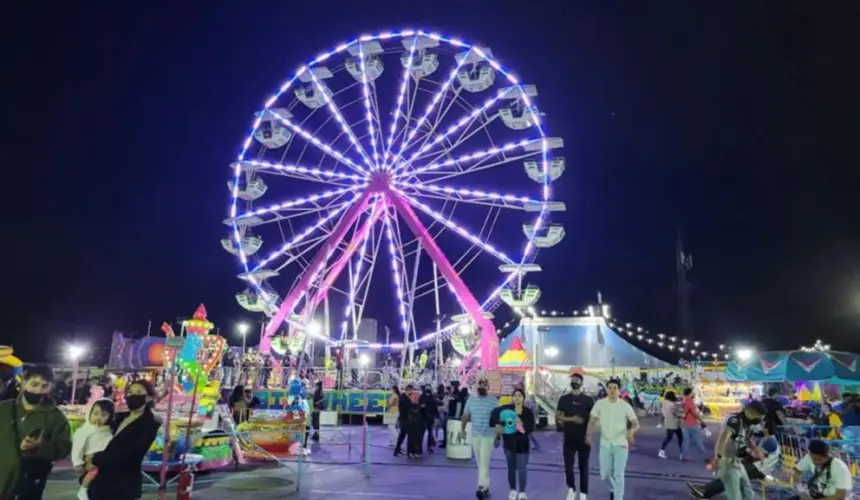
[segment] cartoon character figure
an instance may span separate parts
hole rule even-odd
[[[307,398],[307,390],[303,381],[297,378],[292,378],[289,384],[288,393],[289,405],[287,410],[295,414],[302,413],[307,415],[309,409],[306,398]]]

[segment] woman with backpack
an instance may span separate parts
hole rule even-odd
[[[662,410],[663,426],[665,429],[665,438],[658,453],[659,458],[667,459],[665,450],[671,441],[673,436],[677,438],[681,458],[683,458],[683,435],[680,426],[680,422],[683,415],[683,411],[681,406],[678,402],[677,397],[673,391],[668,391],[664,396]]]

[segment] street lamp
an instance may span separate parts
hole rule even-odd
[[[741,348],[735,350],[736,355],[739,360],[743,362],[748,361],[752,357],[753,353],[752,349],[746,348]]]
[[[320,335],[322,331],[322,327],[320,323],[316,321],[312,321],[306,325],[306,332],[311,336],[315,337]]]
[[[237,330],[242,338],[242,354],[244,355],[246,352],[246,339],[250,326],[246,323],[239,323],[237,326]]]
[[[74,405],[76,393],[76,382],[80,359],[86,350],[83,346],[75,344],[69,344],[66,348],[66,354],[68,359],[72,361],[73,368],[72,375],[71,398],[71,403]]]

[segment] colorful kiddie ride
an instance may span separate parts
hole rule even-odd
[[[166,453],[168,471],[178,471],[183,462],[194,464],[197,470],[210,470],[231,464],[233,460],[232,442],[231,435],[220,428],[215,408],[220,396],[220,382],[215,375],[220,364],[225,345],[223,337],[210,334],[215,325],[208,321],[205,307],[201,303],[191,319],[183,321],[180,336],[176,335],[169,324],[164,323],[160,329],[166,334],[163,362],[168,396],[161,399],[156,408],[164,423],[143,465],[144,472],[159,472]]]
[[[287,392],[282,396],[281,409],[261,409],[251,410],[249,418],[236,426],[236,430],[244,439],[240,442],[244,458],[262,460],[274,457],[280,458],[298,455],[302,450],[305,435],[311,414],[307,400],[307,390],[304,383],[299,379],[294,377],[290,381]]]

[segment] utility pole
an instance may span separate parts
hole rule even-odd
[[[684,247],[680,231],[679,230],[676,241],[676,277],[677,281],[676,285],[677,307],[677,333],[680,338],[684,339],[693,340],[692,324],[689,301],[690,289],[691,288],[687,278],[688,272],[692,270],[693,265],[692,256],[684,252]]]

